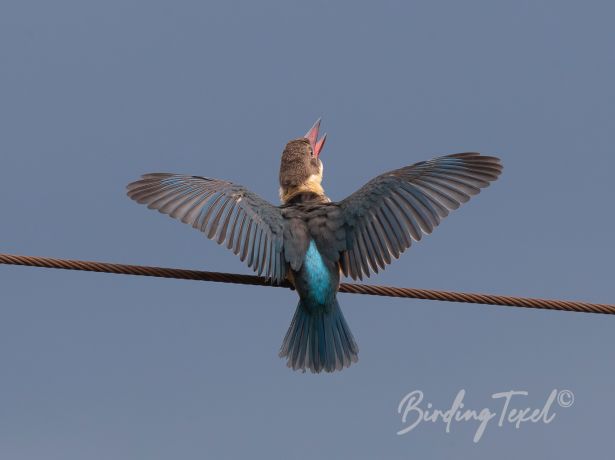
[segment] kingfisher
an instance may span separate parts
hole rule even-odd
[[[337,295],[341,275],[359,280],[379,272],[425,235],[431,234],[443,218],[497,179],[502,171],[501,159],[472,152],[441,156],[381,174],[341,201],[332,201],[325,193],[322,185],[323,165],[320,156],[326,140],[326,134],[319,139],[320,118],[304,136],[288,142],[282,153],[279,174],[280,205],[274,205],[243,186],[227,181],[207,177],[167,173],[149,173],[127,186],[127,195],[133,200],[192,226],[219,244],[223,244],[258,274],[264,276],[274,285],[289,281],[299,295],[299,301],[279,353],[293,371],[332,372],[348,367],[358,361],[358,346],[338,304]]]

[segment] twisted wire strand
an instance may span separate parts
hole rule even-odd
[[[606,314],[615,314],[615,305],[572,301],[521,297],[422,289],[348,283],[340,283],[339,292],[345,293],[456,302],[541,309]],[[263,286],[292,288],[288,281],[278,285],[272,285],[268,279],[259,276],[158,267],[152,266],[130,265],[88,261],[7,254],[0,254],[0,264],[28,266],[72,270],[155,277]]]

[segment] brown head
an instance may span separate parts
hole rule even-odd
[[[320,123],[320,118],[304,137],[289,141],[282,154],[280,169],[280,197],[282,202],[286,203],[299,194],[312,193],[318,197],[327,198],[321,185],[323,172],[323,166],[319,157],[326,139],[326,133],[321,139],[317,140]]]

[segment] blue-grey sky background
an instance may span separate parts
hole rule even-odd
[[[329,137],[323,155],[326,191],[340,200],[378,173],[443,154],[474,150],[502,157],[506,169],[501,179],[451,216],[370,283],[571,299],[613,303],[615,132],[615,7],[608,1],[463,1],[354,2],[44,1],[3,0],[0,4],[0,252],[249,273],[239,259],[189,227],[135,204],[125,196],[124,186],[143,173],[165,170],[234,180],[276,203],[278,160],[285,141],[302,135],[320,115]],[[340,373],[321,375],[292,373],[276,355],[296,305],[296,294],[287,290],[0,266],[0,458],[20,459],[385,458],[608,458],[614,447],[615,319],[605,316],[344,295],[339,300],[360,347],[360,363]],[[571,389],[577,398],[571,409],[558,408],[552,424],[488,427],[480,444],[471,443],[475,424],[455,424],[447,435],[442,424],[424,424],[404,437],[395,435],[403,426],[396,411],[401,397],[417,388],[436,406],[445,410],[463,387],[468,408],[499,407],[489,396],[502,390],[527,390],[531,395],[518,406],[541,407],[551,389]]]

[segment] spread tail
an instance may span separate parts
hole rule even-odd
[[[336,299],[334,299],[333,304],[325,308],[310,308],[306,306],[304,301],[300,300],[279,353],[279,357],[287,357],[287,366],[295,370],[304,370],[309,369],[316,374],[322,371],[331,372],[347,367],[358,360],[358,348],[351,333]]]

